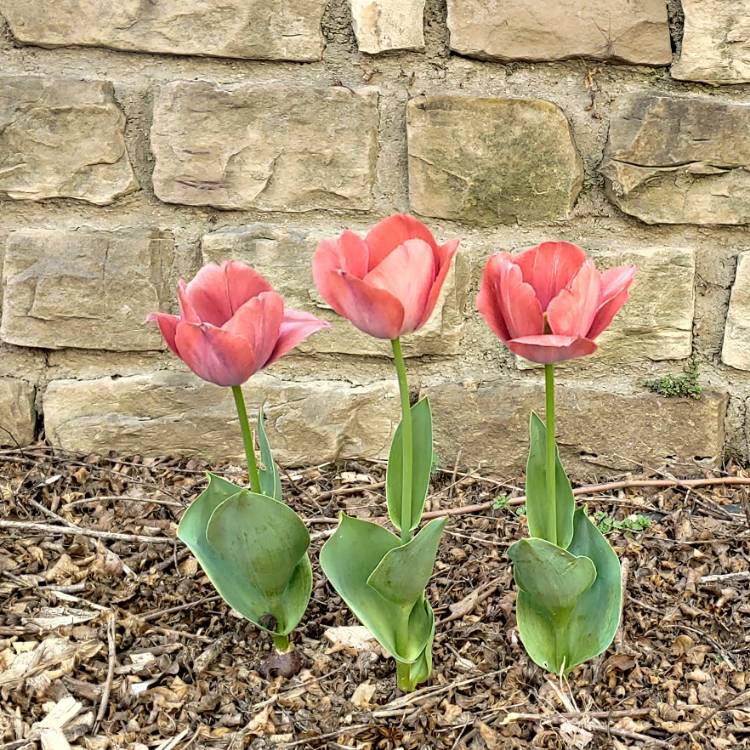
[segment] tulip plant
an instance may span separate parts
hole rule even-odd
[[[228,604],[261,629],[269,633],[278,652],[289,651],[289,635],[304,615],[311,595],[312,571],[308,555],[309,535],[304,522],[282,501],[279,474],[266,436],[262,407],[258,413],[257,429],[262,465],[257,460],[253,431],[248,418],[242,386],[254,373],[268,366],[313,333],[328,324],[304,312],[286,308],[283,300],[254,269],[233,260],[219,265],[207,264],[190,283],[180,282],[178,290],[180,314],[153,313],[148,319],[157,323],[170,350],[198,376],[211,383],[232,389],[243,438],[249,476],[249,490],[210,473],[208,487],[185,512],[178,527],[178,537],[190,548],[220,595]]]
[[[576,509],[571,485],[562,466],[555,440],[555,410],[554,363],[592,354],[597,348],[595,340],[608,326],[627,299],[636,269],[624,266],[600,273],[581,248],[566,242],[546,242],[514,256],[503,252],[492,256],[485,268],[477,301],[478,309],[498,338],[514,353],[544,366],[546,390],[546,425],[535,413],[531,414],[526,496],[529,537],[516,542],[509,550],[518,589],[517,620],[522,642],[533,661],[554,674],[566,674],[576,666],[602,653],[611,643],[619,625],[622,602],[620,563],[613,549],[581,508]]]
[[[342,513],[338,529],[321,550],[320,561],[325,574],[350,609],[397,662],[397,682],[402,691],[411,691],[431,675],[435,623],[432,609],[425,596],[446,518],[432,520],[414,536],[420,523],[429,484],[432,459],[432,414],[426,397],[412,406],[400,336],[420,329],[431,316],[459,242],[438,245],[428,228],[410,216],[394,215],[375,226],[364,239],[350,231],[320,244],[313,260],[313,276],[321,296],[339,314],[350,320],[357,328],[377,338],[390,340],[400,392],[402,417],[392,440],[386,477],[386,495],[389,517],[399,536],[376,523],[350,517]]]

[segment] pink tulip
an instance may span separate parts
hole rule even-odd
[[[545,242],[514,256],[501,252],[491,257],[485,267],[477,302],[478,309],[494,333],[515,353],[533,362],[548,364],[588,355],[598,349],[594,341],[608,326],[627,299],[636,269],[631,266],[618,267],[600,273],[580,247],[568,242]]]
[[[259,273],[239,261],[226,261],[219,265],[211,263],[203,267],[191,282],[180,281],[178,289],[180,315],[153,312],[147,320],[156,322],[169,348],[199,377],[221,386],[235,386],[243,384],[255,373],[271,364],[314,332],[330,326],[326,323],[307,313],[285,307],[283,299]]]
[[[458,246],[458,239],[438,246],[430,230],[419,221],[407,215],[394,215],[380,222],[363,239],[355,232],[345,231],[339,238],[322,240],[313,259],[313,276],[321,296],[340,315],[348,319],[359,329],[377,338],[394,340],[403,334],[420,329],[431,316]]]

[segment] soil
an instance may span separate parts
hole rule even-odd
[[[269,641],[220,600],[188,551],[173,536],[182,511],[205,485],[205,467],[198,460],[74,457],[40,447],[0,452],[0,740],[2,750],[49,748],[196,750],[203,748],[463,748],[481,750],[525,748],[750,748],[750,509],[748,487],[635,488],[580,498],[602,518],[627,573],[623,628],[605,655],[575,670],[566,682],[549,677],[528,660],[519,642],[514,619],[514,589],[505,549],[525,532],[522,512],[506,499],[522,494],[521,487],[450,471],[437,471],[429,504],[435,510],[495,500],[497,508],[451,518],[428,592],[438,619],[432,679],[411,696],[400,696],[395,686],[394,665],[371,644],[348,646],[329,629],[357,624],[319,572],[317,553],[340,510],[366,517],[383,516],[382,466],[353,463],[288,472],[284,481],[287,501],[312,523],[315,581],[311,606],[294,639],[302,668],[293,678],[275,675]],[[241,482],[238,471],[225,466],[220,473]],[[736,466],[725,473],[745,477]],[[80,529],[102,532],[97,539]]]

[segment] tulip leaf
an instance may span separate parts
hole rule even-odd
[[[522,539],[511,546],[508,553],[514,565],[514,578],[519,589],[528,593],[531,597],[554,615],[571,609],[586,590],[594,583],[597,574],[593,561],[585,556],[578,557],[563,549],[542,539],[534,538]]]
[[[416,528],[420,522],[429,486],[433,458],[432,419],[431,407],[427,398],[424,398],[411,407],[413,442],[411,518],[408,522],[410,531]],[[389,517],[396,528],[403,528],[402,514],[403,452],[402,421],[396,429],[391,444],[386,476],[386,493]]]
[[[280,476],[278,467],[274,460],[265,429],[264,408],[262,404],[258,412],[257,429],[258,441],[260,449],[261,459],[263,466],[259,471],[261,488],[264,494],[278,501],[282,502],[282,490]]]
[[[556,528],[550,528],[548,508],[546,472],[546,426],[536,413],[532,412],[530,420],[530,442],[526,481],[526,497],[527,517],[530,536],[548,541],[564,549],[568,548],[573,535],[573,516],[575,509],[575,501],[570,482],[561,463],[558,450],[556,445]]]
[[[434,631],[434,617],[431,607],[422,594],[410,605],[405,605],[384,596],[367,582],[388,553],[401,547],[399,538],[378,524],[353,518],[342,514],[339,526],[334,534],[323,547],[320,554],[321,567],[330,582],[353,613],[372,634],[386,651],[399,661],[412,664],[421,659]],[[404,629],[408,635],[405,643],[403,636]]]
[[[386,553],[367,581],[368,585],[384,597],[403,606],[412,606],[422,596],[432,574],[440,540],[447,518],[439,518],[429,522],[408,544],[391,549]]]
[[[218,592],[228,604],[261,629],[273,634],[286,635],[296,627],[306,610],[312,587],[312,571],[307,552],[309,536],[304,524],[289,507],[269,497],[252,493],[213,474],[209,474],[209,486],[191,505],[182,517],[178,529],[178,536],[191,550]]]
[[[589,558],[596,570],[596,578],[591,586],[583,592],[569,610],[554,612],[545,606],[542,600],[527,591],[519,590],[517,605],[517,621],[522,642],[533,661],[541,667],[556,674],[568,672],[578,665],[603,653],[611,643],[619,626],[622,603],[622,592],[619,561],[614,551],[583,510],[579,508],[574,515],[574,535],[568,550],[569,554]]]

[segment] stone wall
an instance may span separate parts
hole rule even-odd
[[[281,461],[289,465],[385,455],[399,407],[387,347],[358,333],[324,308],[311,283],[309,265],[317,240],[349,227],[360,231],[394,211],[411,211],[427,220],[440,239],[463,238],[460,255],[432,322],[407,342],[414,390],[432,395],[439,460],[512,476],[523,467],[528,409],[542,407],[541,374],[502,349],[478,317],[473,302],[482,264],[494,250],[518,250],[544,239],[567,239],[587,247],[604,265],[632,262],[640,268],[631,301],[602,339],[598,355],[562,366],[560,443],[578,478],[645,469],[694,473],[732,456],[748,460],[750,373],[750,6],[742,0],[584,0],[163,0],[153,3],[83,0],[0,0],[0,239],[3,285],[0,357],[0,445],[24,445],[42,436],[62,450],[135,453],[198,452],[212,458],[238,457],[239,440],[228,394],[186,373],[143,322],[148,311],[172,307],[177,278],[191,276],[204,261],[236,257],[255,264],[294,304],[332,319],[333,325],[247,386],[251,403],[266,399],[271,435]],[[645,388],[648,378],[678,374],[693,359],[705,391],[700,400],[666,398]]]

